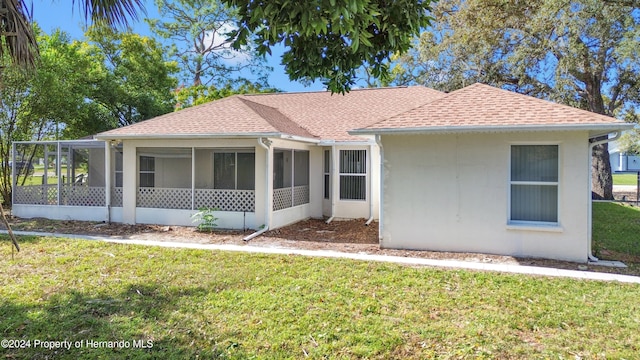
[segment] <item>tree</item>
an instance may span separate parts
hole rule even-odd
[[[278,90],[268,87],[263,87],[258,84],[248,82],[242,85],[236,86],[229,85],[219,88],[212,86],[201,85],[178,88],[175,92],[176,104],[175,111],[190,107],[206,103],[211,101],[238,94],[263,93],[272,93]]]
[[[272,0],[259,1],[249,0],[221,0],[226,4],[238,9],[239,21],[234,35],[236,39],[233,45],[237,48],[247,44],[253,39],[260,55],[271,53],[271,48],[277,44],[283,43],[286,49],[282,57],[282,62],[291,80],[304,80],[321,79],[331,91],[343,93],[351,88],[356,77],[356,70],[364,64],[368,64],[376,77],[388,75],[386,62],[391,54],[405,52],[410,48],[412,39],[423,28],[429,25],[430,0],[398,0],[394,1],[378,0],[363,1],[351,0],[318,0],[306,1]]]
[[[96,47],[96,56],[101,58],[107,69],[107,75],[99,82],[90,96],[91,100],[100,105],[106,112],[105,116],[113,120],[94,130],[102,131],[119,126],[125,126],[173,111],[174,101],[172,90],[177,86],[177,81],[172,75],[178,72],[177,65],[173,62],[165,61],[163,48],[154,39],[127,32],[116,32],[109,28],[103,27],[93,27],[85,34]]]
[[[531,2],[492,0],[441,0],[434,9],[434,16],[438,19],[429,30],[420,36],[413,51],[398,58],[397,66],[391,71],[395,76],[394,84],[420,83],[448,92],[476,82],[481,82],[542,98],[552,100],[602,114],[624,118],[629,111],[640,104],[640,51],[637,34],[640,30],[640,12],[617,2],[610,4],[595,0],[566,1],[550,0]],[[593,190],[595,198],[612,199],[612,181],[607,144],[595,147],[593,157]]]
[[[266,66],[265,58],[255,55],[254,50],[246,46],[236,50],[232,48],[233,39],[229,37],[237,18],[237,13],[219,1],[195,0],[156,0],[156,5],[163,20],[155,19],[147,20],[153,32],[158,36],[171,42],[170,56],[180,64],[181,72],[181,81],[187,86],[211,86],[220,87],[230,84],[238,83],[243,84],[251,80],[245,78],[245,74],[251,74],[259,86],[266,86],[267,72],[273,70]]]

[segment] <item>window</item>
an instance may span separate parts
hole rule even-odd
[[[324,153],[324,199],[330,199],[330,181],[331,183],[330,174],[331,154],[330,150],[325,150]]]
[[[254,190],[255,186],[255,153],[226,152],[216,152],[214,155],[214,189]]]
[[[558,223],[558,185],[559,149],[558,145],[512,145],[511,150],[511,187],[510,220],[516,222],[533,222]]]
[[[366,179],[367,175],[366,150],[340,150],[340,164],[339,168],[340,172],[340,200],[366,200]]]
[[[139,184],[140,187],[155,187],[155,158],[150,156],[140,156],[139,159],[140,163],[139,168],[140,168],[139,175],[140,175]]]

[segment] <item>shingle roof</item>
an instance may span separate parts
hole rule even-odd
[[[442,130],[461,131],[465,129],[476,129],[509,128],[520,129],[545,127],[549,129],[566,127],[597,126],[628,127],[626,123],[611,117],[523,95],[482,84],[476,84],[463,88],[410,111],[400,114],[352,132],[356,134],[365,134],[391,132],[406,130],[437,131]]]
[[[421,86],[414,86],[410,87],[367,89],[353,90],[345,95],[333,94],[329,92],[299,93],[283,93],[252,95],[247,95],[246,99],[276,108],[308,131],[320,138],[339,141],[358,140],[359,138],[348,134],[349,130],[370,125],[390,117],[410,110],[444,96],[445,93]]]
[[[164,137],[186,137],[190,136],[227,135],[232,136],[258,134],[284,134],[326,140],[347,141],[360,140],[361,137],[349,135],[348,131],[355,128],[364,127],[427,103],[445,95],[441,92],[421,86],[408,87],[368,89],[353,90],[344,96],[327,92],[282,93],[247,95],[237,95],[164,115],[129,126],[112,130],[99,134],[98,138]]]

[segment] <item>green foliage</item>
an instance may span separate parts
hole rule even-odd
[[[220,210],[217,208],[204,207],[198,209],[199,211],[192,215],[193,223],[197,223],[197,227],[199,231],[213,232],[214,229],[218,227],[216,221],[219,220],[215,215],[215,212]]]
[[[271,93],[277,91],[272,88],[262,88],[259,84],[247,83],[239,87],[235,88],[230,85],[220,88],[213,86],[197,85],[179,88],[175,93],[176,103],[177,101],[175,111],[202,104],[237,94]]]
[[[287,48],[282,57],[282,62],[291,80],[310,80],[321,79],[332,92],[345,93],[353,85],[357,69],[366,63],[370,66],[374,75],[380,77],[387,75],[387,66],[385,62],[391,54],[405,52],[410,48],[412,37],[420,33],[420,29],[429,25],[431,18],[428,13],[431,1],[427,0],[403,0],[393,1],[375,0],[369,1],[347,0],[321,0],[305,1],[271,0],[266,2],[247,0],[223,0],[223,2],[238,9],[240,19],[234,45],[237,48],[246,45],[253,39],[260,54],[271,54],[271,48],[277,44],[282,44]]]
[[[638,330],[640,286],[632,284],[431,268],[348,260],[166,248],[47,238],[21,238],[21,254],[12,261],[6,241],[0,242],[0,338],[83,341],[88,340],[152,340],[153,347],[148,349],[130,348],[2,349],[6,358],[107,359],[205,359],[218,358],[241,359],[335,358],[372,359],[501,359],[636,358],[640,341]]]
[[[174,101],[172,90],[177,86],[177,81],[173,76],[178,70],[177,63],[165,61],[165,52],[161,45],[152,38],[138,35],[130,32],[118,33],[108,28],[97,26],[89,29],[85,36],[95,45],[97,55],[103,58],[104,65],[109,72],[98,84],[91,97],[98,104],[106,111],[107,116],[118,121],[110,127],[125,126],[173,111]]]
[[[230,46],[233,41],[230,34],[237,19],[237,13],[218,0],[211,1],[205,0],[155,0],[161,19],[148,19],[151,30],[158,36],[170,43],[169,56],[180,65],[180,81],[188,87],[199,86],[220,88],[227,84],[233,88],[248,82],[253,82],[262,87],[267,87],[267,77],[272,68],[268,67],[264,58],[256,55],[253,47],[245,46],[235,49]]]

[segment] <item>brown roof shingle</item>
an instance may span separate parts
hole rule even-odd
[[[482,84],[476,84],[463,88],[415,109],[389,118],[356,131],[353,133],[367,133],[384,132],[384,130],[437,129],[491,128],[508,127],[547,126],[551,129],[555,126],[578,125],[605,125],[610,124],[617,125],[625,123],[611,117],[543,100]]]
[[[223,135],[270,134],[278,133],[325,140],[348,141],[361,140],[361,137],[347,134],[349,130],[366,126],[425,104],[445,95],[441,92],[421,86],[366,89],[353,90],[345,95],[332,94],[328,92],[283,93],[244,95],[238,95],[167,114],[126,127],[116,129],[99,134],[99,138],[124,138],[152,136],[159,137]]]

